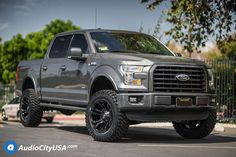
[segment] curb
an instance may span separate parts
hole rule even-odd
[[[85,120],[85,116],[83,115],[75,115],[71,116],[61,115],[56,115],[54,118],[55,121],[66,120]]]

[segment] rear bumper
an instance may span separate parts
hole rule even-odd
[[[129,119],[133,120],[148,121],[163,121],[184,120],[197,120],[206,119],[210,110],[215,110],[215,95],[207,93],[120,93],[117,95],[118,103],[118,107],[120,110],[125,112]],[[176,97],[185,97],[192,98],[193,102],[192,106],[176,106]],[[138,102],[132,102],[132,98],[136,99]]]

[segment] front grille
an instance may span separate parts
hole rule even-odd
[[[190,66],[186,65],[187,66],[168,65],[164,66],[160,65],[158,65],[155,69],[153,73],[153,87],[154,91],[159,92],[204,92],[206,91],[206,87],[205,74],[204,69],[201,67]],[[187,81],[179,81],[175,76],[179,74],[184,74],[188,75],[190,79]]]

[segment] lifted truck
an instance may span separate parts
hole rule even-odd
[[[27,127],[36,127],[40,124],[44,110],[58,110],[65,114],[70,115],[79,110],[84,110],[86,113],[86,126],[90,134],[95,140],[109,142],[118,140],[125,135],[130,125],[145,122],[168,121],[172,121],[175,130],[184,138],[200,139],[210,134],[214,127],[216,122],[214,84],[211,70],[201,61],[194,60],[177,56],[159,41],[153,37],[142,33],[127,31],[94,29],[96,30],[85,30],[61,33],[55,36],[48,49],[44,59],[38,60],[20,62],[17,68],[17,94],[21,96],[20,111],[20,115],[21,123]]]

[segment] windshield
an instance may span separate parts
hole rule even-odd
[[[140,33],[120,32],[90,32],[92,40],[93,38],[94,45],[96,48],[97,52],[113,52],[122,53],[120,52],[129,53],[140,53],[149,54],[166,55],[173,56],[173,54],[163,45],[157,40],[154,37]]]

